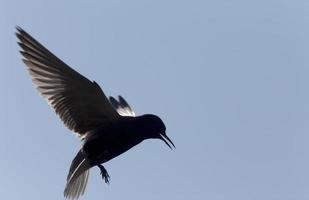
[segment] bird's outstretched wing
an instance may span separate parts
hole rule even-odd
[[[125,99],[119,95],[117,101],[114,97],[110,96],[109,98],[110,102],[114,108],[119,114],[119,115],[124,116],[131,116],[135,117],[135,114],[133,110],[129,105]]]
[[[47,101],[68,128],[76,133],[82,138],[86,132],[100,125],[107,124],[119,118],[120,116],[112,107],[104,93],[96,82],[89,80],[70,67],[58,58],[21,28],[17,27],[17,36],[20,41],[18,43],[22,49],[21,53],[24,57],[23,61],[27,66],[32,79],[39,92]]]

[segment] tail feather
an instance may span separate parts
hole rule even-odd
[[[77,199],[82,195],[83,195],[86,187],[89,176],[89,170],[91,166],[89,162],[81,151],[79,151],[79,152],[76,156],[72,162],[69,173],[67,179],[67,183],[65,188],[64,193],[65,198],[70,199],[72,200]]]

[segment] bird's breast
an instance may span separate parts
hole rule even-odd
[[[101,127],[96,130],[92,131],[86,139],[84,143],[82,148],[88,159],[95,165],[106,162],[112,159],[125,152],[142,141],[143,139],[139,137],[125,127],[119,126],[110,126],[108,127]]]

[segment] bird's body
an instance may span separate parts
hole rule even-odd
[[[104,163],[121,154],[143,141],[147,137],[143,133],[139,128],[140,121],[140,117],[121,117],[123,118],[116,123],[113,123],[107,126],[103,126],[89,132],[84,140],[84,143],[82,147],[83,152],[87,155],[87,159],[89,159],[93,165],[97,165],[101,163]]]
[[[171,148],[170,144],[174,146],[172,142],[167,136],[165,132],[166,128],[162,120],[158,117],[152,114],[148,114],[136,117],[134,112],[125,99],[119,96],[117,101],[114,97],[107,98],[103,91],[97,83],[86,78],[70,67],[58,58],[38,42],[22,29],[18,27],[16,35],[20,41],[18,43],[22,49],[21,53],[24,57],[23,61],[27,66],[33,82],[39,92],[46,100],[67,127],[74,132],[83,141],[83,145],[73,160],[67,178],[67,183],[64,192],[64,196],[71,199],[76,199],[84,193],[88,179],[90,168],[96,166],[100,168],[102,177],[108,184],[109,176],[102,164],[114,158],[130,149],[146,139],[156,138],[162,140]]]

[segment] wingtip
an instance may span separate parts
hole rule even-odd
[[[18,32],[19,31],[23,30],[20,26],[16,25],[15,28]]]
[[[15,27],[16,31],[15,33],[17,36],[23,34],[21,33],[25,32],[20,26],[16,25]]]
[[[19,26],[15,26],[16,30],[15,34],[22,43],[24,40],[30,40],[28,39],[32,40],[36,40],[35,39],[31,37],[33,36],[29,36],[31,35],[27,33],[24,29]]]
[[[15,34],[17,38],[18,38],[20,42],[18,43],[22,43],[24,41],[27,34],[26,31],[25,31],[19,26],[14,27],[16,28],[16,30]]]

